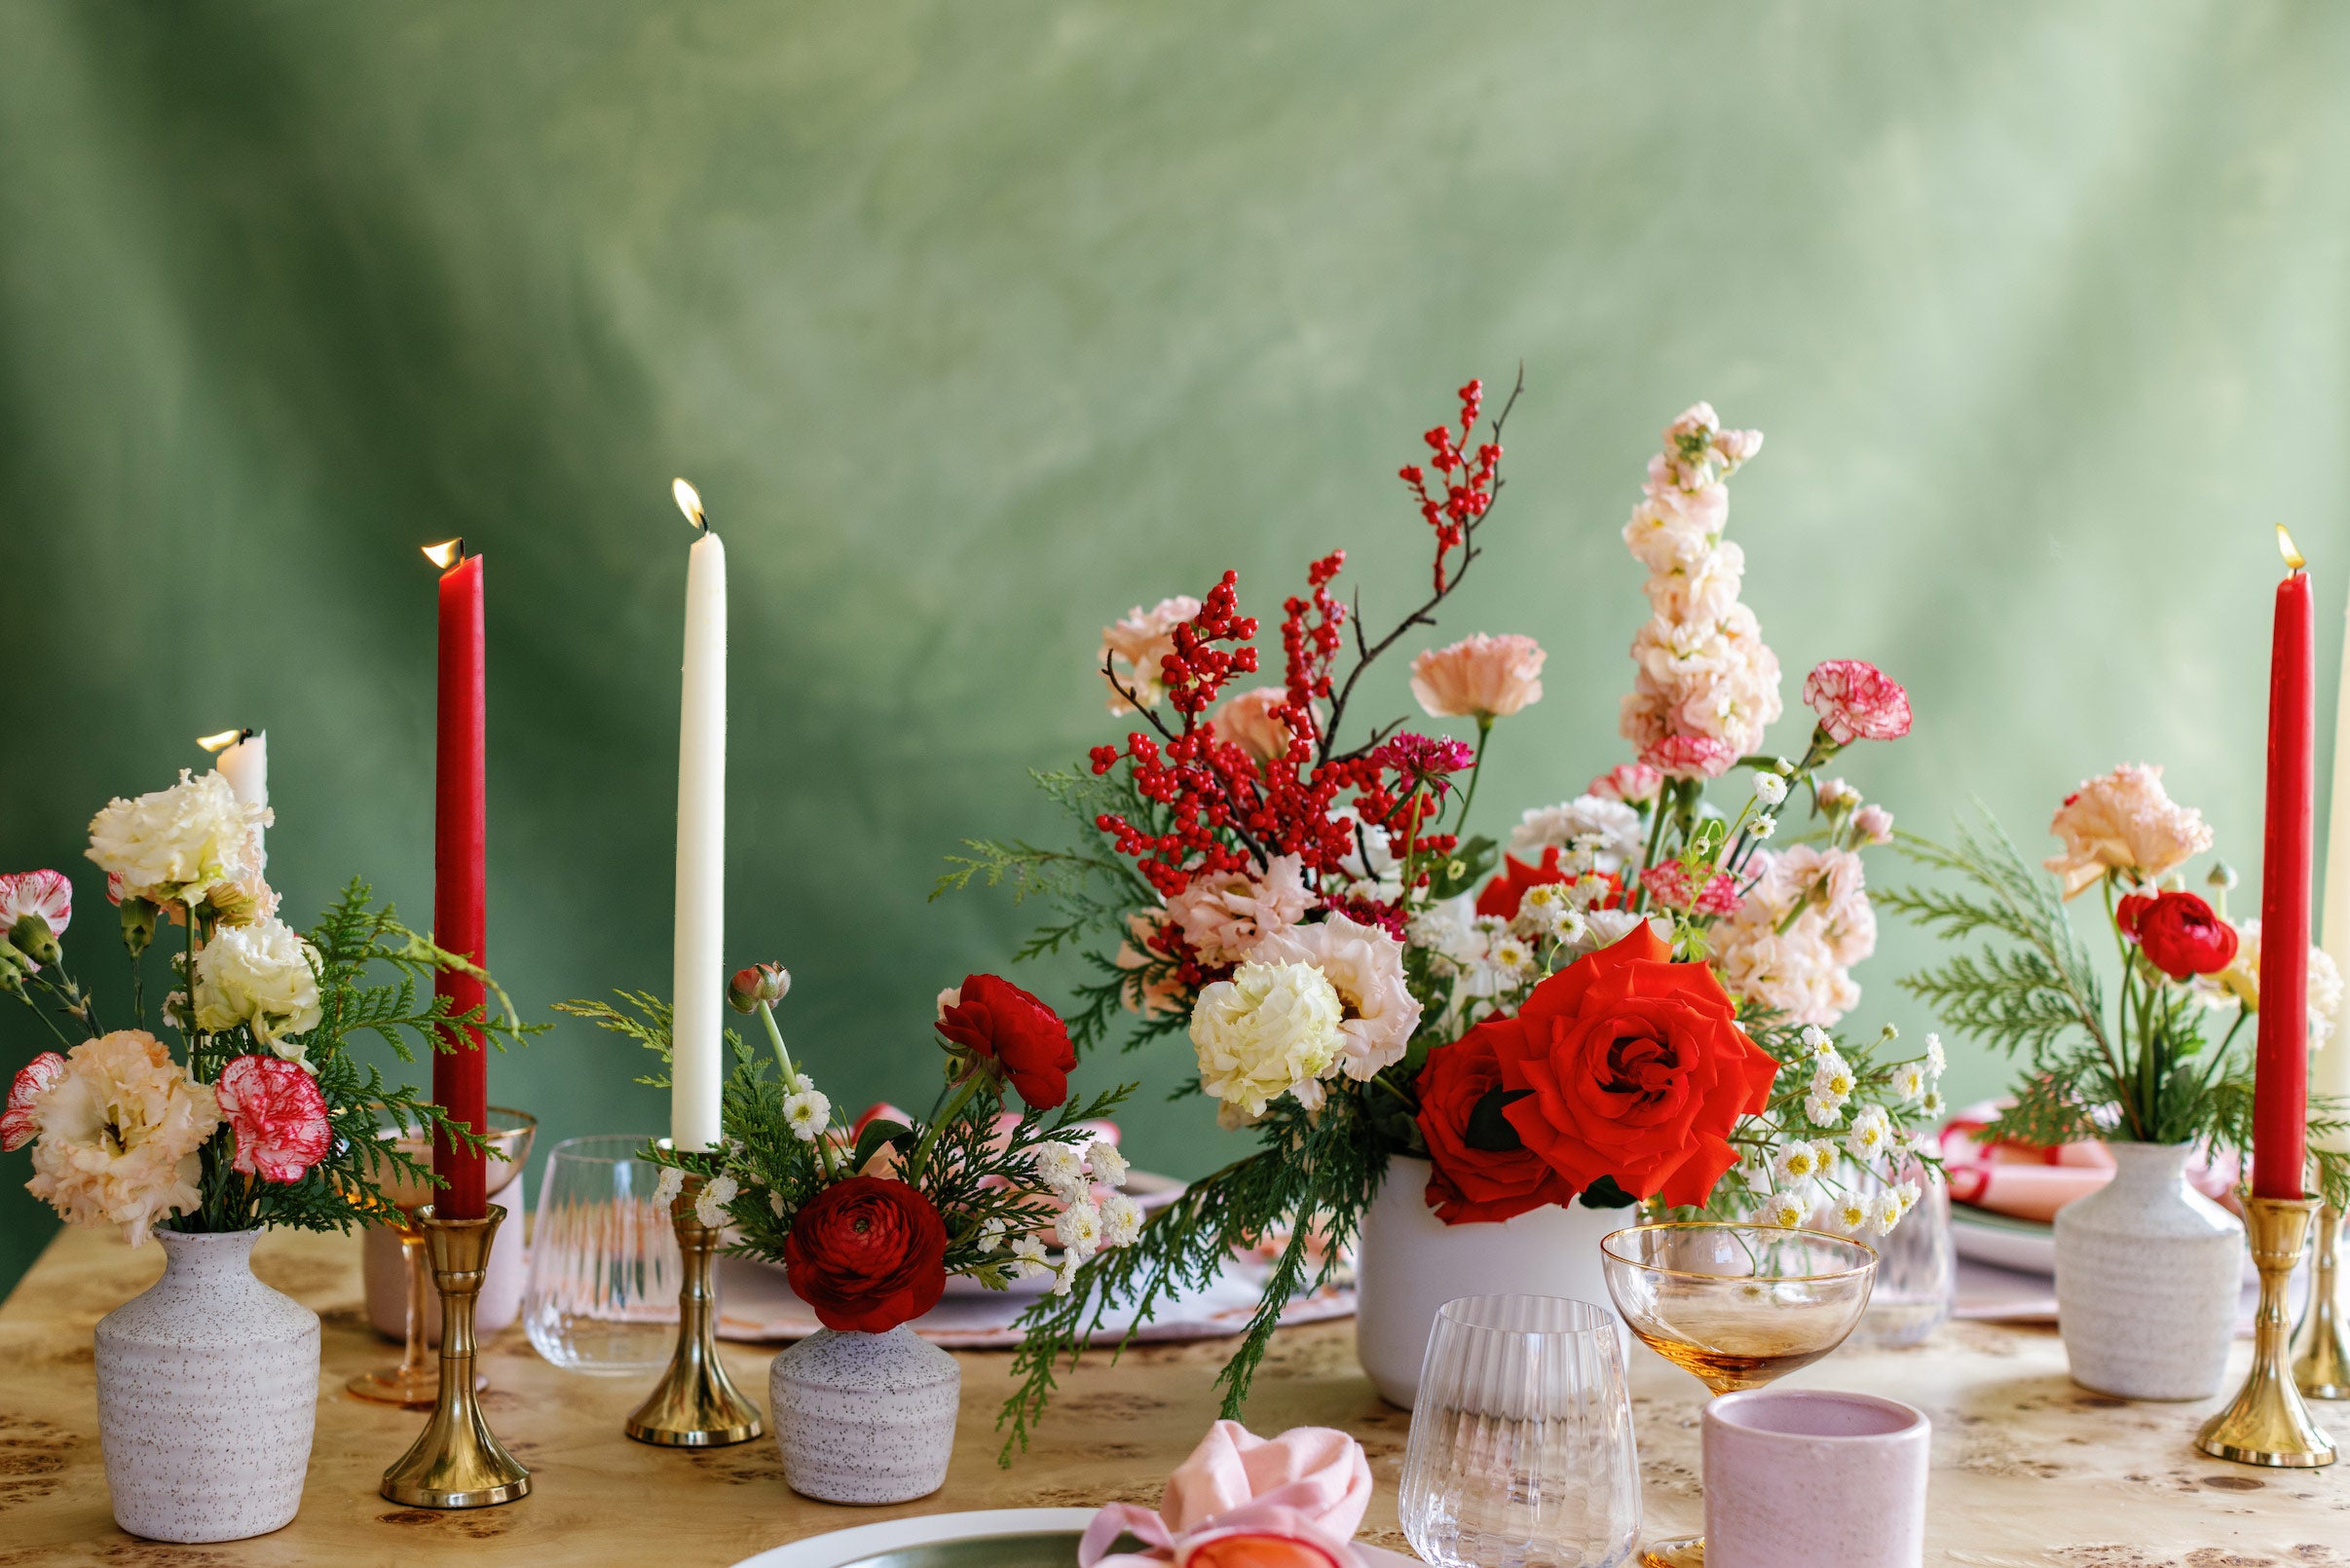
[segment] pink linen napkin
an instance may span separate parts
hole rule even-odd
[[[2062,1207],[2102,1187],[2112,1178],[2115,1162],[2100,1140],[2082,1140],[2051,1148],[2011,1141],[1982,1142],[1978,1137],[2003,1109],[2003,1101],[1987,1101],[1958,1111],[1943,1128],[1940,1140],[1951,1196],[1954,1202],[2015,1217],[2045,1222]],[[2207,1196],[2225,1202],[2238,1178],[2237,1163],[2232,1156],[2201,1151],[2188,1162],[2187,1180]]]
[[[1331,1428],[1296,1428],[1268,1440],[1251,1434],[1238,1422],[1221,1419],[1170,1478],[1157,1512],[1132,1504],[1109,1504],[1098,1512],[1080,1541],[1079,1568],[1362,1568],[1349,1544],[1369,1503],[1372,1483],[1363,1450],[1350,1436]],[[1124,1534],[1145,1543],[1141,1553],[1111,1553],[1108,1549]]]

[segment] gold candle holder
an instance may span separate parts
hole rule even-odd
[[[2345,1348],[2337,1292],[2337,1262],[2343,1225],[2343,1211],[2323,1203],[2318,1212],[2308,1300],[2293,1340],[2292,1369],[2294,1382],[2304,1397],[2331,1400],[2350,1400],[2350,1351]]]
[[[2247,1200],[2247,1227],[2259,1281],[2254,1362],[2246,1383],[2230,1405],[2203,1425],[2196,1443],[2200,1451],[2232,1462],[2278,1468],[2315,1468],[2332,1464],[2337,1454],[2331,1437],[2313,1421],[2294,1381],[2289,1355],[2288,1281],[2302,1252],[2318,1203],[2313,1199],[2275,1199],[2254,1196]]]
[[[429,1424],[404,1456],[385,1473],[380,1495],[403,1506],[438,1509],[482,1508],[510,1502],[530,1493],[529,1472],[503,1447],[486,1423],[476,1400],[474,1312],[492,1239],[506,1211],[493,1204],[479,1219],[441,1219],[428,1204],[416,1210],[414,1223],[423,1231],[442,1308],[438,1393]]]
[[[688,1174],[682,1190],[672,1203],[672,1218],[683,1260],[679,1332],[673,1357],[658,1385],[626,1422],[624,1430],[630,1438],[657,1445],[699,1448],[727,1445],[757,1438],[765,1431],[759,1410],[734,1387],[718,1354],[715,1335],[715,1296],[711,1275],[721,1228],[702,1224],[694,1212],[703,1177]]]

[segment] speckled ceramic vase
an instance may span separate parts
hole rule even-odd
[[[1612,1298],[1606,1288],[1600,1243],[1607,1234],[1638,1221],[1634,1210],[1546,1206],[1503,1221],[1447,1225],[1427,1206],[1425,1194],[1433,1164],[1424,1158],[1394,1157],[1361,1227],[1358,1251],[1356,1334],[1359,1363],[1383,1400],[1406,1409],[1412,1408],[1431,1332],[1439,1310],[1452,1299],[1476,1294],[1516,1294],[1583,1300],[1615,1317]],[[1629,1335],[1619,1323],[1620,1334],[1628,1351]]]
[[[205,1235],[153,1232],[166,1253],[166,1273],[152,1288],[100,1320],[93,1334],[100,1439],[115,1520],[130,1534],[173,1543],[222,1542],[265,1534],[288,1524],[298,1512],[311,1449],[319,1386],[320,1337],[317,1314],[255,1279],[248,1264],[257,1230]]]
[[[805,1497],[832,1503],[880,1505],[908,1502],[937,1491],[945,1481],[959,1409],[960,1368],[954,1358],[902,1325],[880,1334],[820,1330],[774,1357],[770,1372],[770,1403],[788,1484]]]
[[[2060,1328],[2073,1380],[2097,1392],[2132,1399],[2182,1400],[2213,1397],[2221,1387],[2236,1327],[2245,1250],[2243,1226],[2233,1215],[2188,1185],[2183,1176],[2190,1146],[2116,1141],[2108,1145],[2115,1161],[2115,1177],[2104,1187],[2058,1210],[2054,1222],[2056,1276]]]

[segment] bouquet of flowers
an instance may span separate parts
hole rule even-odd
[[[1921,864],[1958,878],[1958,889],[1903,889],[1887,894],[1887,904],[1948,940],[1983,937],[1987,945],[1900,982],[1951,1026],[2001,1049],[2025,1064],[2012,1102],[1980,1137],[2051,1148],[2081,1139],[2118,1139],[2154,1143],[2201,1142],[2250,1162],[2254,1070],[2246,1025],[2259,1007],[2260,920],[2229,921],[2224,909],[2234,873],[2215,859],[2205,880],[2218,904],[2187,888],[2182,867],[2213,846],[2214,833],[2199,812],[2169,798],[2158,765],[2126,765],[2081,784],[2055,811],[2050,830],[2065,846],[2035,873],[1996,822],[1958,830],[1951,846],[1904,836],[1902,849]],[[2104,978],[2072,927],[2067,904],[2097,889],[2121,968],[2118,1006],[2108,1012]],[[2308,953],[2307,1024],[2311,1050],[2331,1036],[2343,980],[2323,948]],[[2350,1157],[2314,1139],[2310,1152],[2328,1202],[2350,1207]],[[2341,1104],[2320,1099],[2311,1106],[2311,1130],[2335,1134],[2350,1126]]]
[[[61,941],[73,918],[71,883],[55,869],[0,877],[0,987],[38,1014],[63,1049],[42,1053],[16,1074],[0,1125],[0,1148],[33,1147],[30,1190],[74,1224],[121,1224],[134,1246],[159,1222],[180,1232],[220,1233],[265,1226],[343,1230],[394,1213],[382,1184],[435,1179],[384,1130],[427,1130],[477,1148],[471,1130],[353,1058],[354,1040],[372,1033],[409,1062],[413,1043],[452,1050],[453,1029],[467,1028],[504,1042],[534,1032],[484,972],[405,927],[355,879],[308,934],[279,917],[280,895],[266,883],[262,830],[275,820],[269,807],[242,801],[222,774],[182,772],[176,786],[107,805],[92,822],[89,857],[103,869],[132,970],[129,1027],[107,1029],[97,999],[67,973]],[[159,1021],[179,1036],[178,1057],[148,1027],[144,958],[166,922],[178,931]],[[488,985],[502,1006],[458,1013],[418,986],[441,970],[469,973]]]
[[[790,989],[788,971],[769,962],[738,971],[728,987],[731,1005],[760,1020],[772,1058],[728,1030],[732,1063],[722,1098],[723,1142],[712,1151],[682,1152],[655,1145],[648,1156],[665,1167],[658,1197],[666,1205],[695,1176],[695,1214],[705,1225],[729,1227],[727,1251],[782,1265],[792,1288],[827,1328],[882,1333],[936,1307],[951,1274],[1001,1289],[1017,1279],[1052,1274],[1054,1292],[1066,1294],[1088,1260],[1133,1241],[1142,1225],[1141,1210],[1124,1191],[1125,1161],[1095,1125],[1130,1092],[1119,1087],[1081,1104],[1070,1100],[1067,1076],[1076,1062],[1067,1027],[1049,1005],[994,975],[973,975],[940,996],[936,1027],[944,1054],[942,1082],[931,1114],[918,1118],[883,1104],[847,1123],[790,1054],[772,1009]],[[594,1000],[557,1004],[669,1056],[671,1011],[653,995],[621,992],[624,1008]],[[1023,1108],[1006,1110],[1007,1090]]]
[[[1456,593],[1478,559],[1498,497],[1506,405],[1479,439],[1482,387],[1473,381],[1400,477],[1435,544],[1430,594],[1376,639],[1333,589],[1346,553],[1324,555],[1283,606],[1281,684],[1232,691],[1260,665],[1232,572],[1200,599],[1170,598],[1104,630],[1102,671],[1113,710],[1144,725],[1092,751],[1089,768],[1038,775],[1086,835],[1074,849],[973,840],[939,887],[1002,883],[1059,906],[1023,956],[1077,948],[1093,971],[1071,1019],[1081,1048],[1103,1040],[1121,1010],[1138,1017],[1130,1048],[1184,1032],[1223,1126],[1256,1128],[1260,1150],[1194,1183],[1127,1248],[1081,1268],[1069,1294],[1033,1308],[1005,1422],[1016,1444],[1112,1303],[1151,1304],[1212,1278],[1235,1249],[1270,1250],[1275,1259],[1256,1314],[1221,1379],[1234,1415],[1286,1302],[1335,1271],[1395,1153],[1431,1157],[1427,1201],[1449,1222],[1494,1221],[1542,1204],[1647,1205],[1888,1230],[1920,1191],[1900,1171],[1924,1156],[1910,1121],[1938,1112],[1939,1045],[1898,1057],[1892,1030],[1849,1044],[1832,1031],[1859,998],[1849,971],[1875,945],[1860,852],[1892,837],[1890,815],[1822,769],[1851,742],[1906,734],[1909,703],[1900,686],[1855,659],[1819,664],[1803,688],[1817,722],[1796,759],[1760,749],[1781,708],[1778,665],[1739,594],[1743,553],[1725,539],[1729,479],[1762,445],[1698,404],[1670,425],[1623,538],[1647,570],[1651,616],[1631,645],[1637,670],[1620,728],[1635,753],[1566,803],[1524,811],[1505,846],[1468,829],[1494,726],[1541,698],[1544,653],[1531,637],[1479,635],[1416,655],[1410,686],[1431,718],[1473,721],[1474,741],[1385,725],[1349,736],[1349,708],[1364,672]],[[1813,831],[1780,850],[1769,847],[1793,801],[1807,803]],[[1735,772],[1747,780],[1728,812],[1705,801],[1707,784]]]

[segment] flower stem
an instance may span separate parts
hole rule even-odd
[[[957,1086],[945,1107],[932,1120],[906,1165],[905,1179],[911,1184],[916,1183],[923,1173],[928,1156],[936,1142],[941,1129],[950,1124],[974,1096],[988,1069],[976,1066]]]

